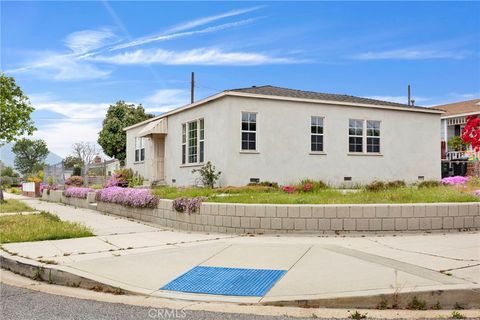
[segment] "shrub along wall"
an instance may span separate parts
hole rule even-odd
[[[177,212],[172,209],[172,200],[160,200],[157,208],[133,208],[106,202],[97,202],[97,210],[108,213],[177,229],[195,231],[238,233],[332,233],[336,231],[359,232],[452,230],[467,229],[480,229],[480,203],[385,204],[345,205],[289,205],[202,203],[199,213],[190,214]],[[94,193],[89,194],[87,199],[68,198],[61,196],[62,191],[51,191],[49,197],[44,191],[44,200],[56,201],[59,197],[58,192],[61,197],[61,202],[79,207],[88,207],[89,203],[95,202]]]

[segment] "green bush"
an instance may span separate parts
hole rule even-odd
[[[2,188],[9,188],[14,182],[12,177],[8,176],[1,176],[0,179],[0,183]]]
[[[219,178],[221,174],[221,171],[217,172],[215,171],[215,167],[209,160],[206,164],[199,169],[196,169],[192,170],[192,173],[199,173],[204,187],[214,188],[216,182]]]
[[[406,183],[402,180],[395,180],[393,181],[387,182],[385,185],[386,189],[394,189],[399,188],[406,187]]]
[[[423,181],[419,183],[418,184],[418,188],[431,188],[441,186],[441,183],[439,181],[433,180],[425,180],[427,181]]]
[[[377,192],[381,191],[386,190],[386,184],[382,181],[373,181],[365,186],[365,189],[368,191]]]
[[[246,185],[249,186],[260,186],[269,187],[277,189],[279,188],[279,186],[277,182],[265,181],[261,181],[263,182],[255,183],[257,182],[252,182]]]
[[[73,170],[73,174],[71,175],[76,176],[81,176],[81,167],[78,165],[74,165]]]

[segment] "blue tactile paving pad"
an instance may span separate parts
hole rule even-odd
[[[282,277],[286,270],[251,269],[197,266],[167,284],[159,289],[163,290],[207,294],[238,296],[258,296],[263,297],[276,282]]]

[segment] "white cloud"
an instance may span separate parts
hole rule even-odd
[[[217,20],[239,15],[247,13],[258,10],[263,7],[257,6],[248,8],[235,10],[216,15],[206,17],[182,23],[167,30],[165,33],[172,33],[190,29],[199,26],[204,25]]]
[[[468,56],[469,52],[465,51],[449,51],[421,49],[416,49],[410,48],[408,49],[400,49],[381,51],[372,51],[356,54],[351,56],[351,58],[359,60],[416,60],[439,59],[462,59]]]
[[[144,98],[143,101],[144,106],[147,112],[154,113],[161,113],[166,112],[178,107],[185,105],[189,103],[189,94],[188,90],[180,89],[160,89],[153,94]]]
[[[59,119],[50,121],[49,124],[43,126],[39,126],[37,131],[34,133],[33,137],[43,139],[45,140],[49,149],[60,156],[64,157],[71,154],[72,143],[83,141],[96,143],[98,135],[98,133],[101,129],[102,124],[100,119],[95,121],[79,119]]]
[[[106,78],[110,75],[111,71],[102,67],[102,69],[88,62],[82,60],[78,60],[74,55],[70,55],[48,52],[47,53],[39,54],[37,58],[26,65],[28,66],[7,70],[4,72],[13,74],[24,73],[32,73],[40,77],[62,81],[99,79]]]
[[[71,119],[83,120],[96,119],[103,119],[110,104],[108,103],[81,103],[58,100],[48,95],[36,95],[34,94],[30,96],[31,103],[37,111],[44,110],[57,113]]]
[[[65,38],[64,43],[67,47],[71,49],[75,53],[82,54],[99,48],[112,43],[118,40],[118,37],[114,33],[107,29],[101,29],[99,30],[84,30],[71,33]]]
[[[223,24],[216,26],[209,27],[204,29],[185,32],[171,33],[155,35],[147,37],[138,38],[129,42],[117,45],[110,48],[110,51],[113,51],[142,45],[154,42],[165,41],[171,40],[183,37],[201,34],[211,33],[220,31],[248,24],[258,19],[256,18],[252,18],[229,23]]]
[[[161,49],[136,50],[109,56],[98,56],[90,58],[91,60],[114,64],[125,65],[134,65],[138,64],[142,65],[151,64],[178,65],[251,65],[274,64],[292,63],[299,62],[286,58],[274,57],[260,53],[238,52],[225,52],[219,49],[199,48],[186,51],[169,51]]]

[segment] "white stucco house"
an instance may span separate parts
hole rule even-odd
[[[440,179],[441,170],[440,147],[438,140],[442,111],[390,102],[352,96],[311,92],[266,86],[227,90],[145,121],[126,128],[127,138],[127,151],[126,166],[137,172],[149,181],[179,186],[198,185],[198,176],[192,173],[192,169],[201,167],[206,161],[211,161],[221,173],[219,185],[243,185],[258,181],[273,181],[281,184],[294,183],[304,178],[319,179],[332,185],[361,184],[376,180],[394,180],[399,179],[411,182],[426,179]]]

